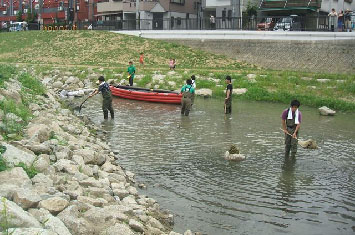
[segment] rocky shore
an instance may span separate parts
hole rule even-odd
[[[60,92],[65,84],[69,90],[78,89],[84,89],[80,94],[91,91],[92,85],[90,80],[83,82],[68,74],[61,76],[59,71],[57,76],[39,76],[46,89],[45,94],[35,96],[36,102],[30,103],[29,108],[33,115],[31,120],[25,128],[23,138],[17,140],[0,137],[1,154],[0,159],[6,163],[6,170],[0,171],[0,230],[6,234],[21,235],[41,234],[46,235],[95,235],[164,234],[175,235],[179,234],[172,231],[173,215],[160,209],[158,203],[153,199],[138,193],[133,173],[125,170],[117,163],[116,156],[110,149],[109,145],[99,136],[100,128],[93,125],[85,116],[78,117],[63,103]],[[24,87],[15,77],[5,83],[6,89],[0,90],[0,101],[11,100],[20,97]],[[12,118],[13,122],[22,122],[21,118],[13,114],[1,112],[0,117],[1,121]],[[190,230],[186,230],[185,235],[193,234]],[[31,76],[38,76],[33,71]],[[59,90],[58,81],[62,83]],[[21,103],[21,98],[16,101]],[[32,72],[26,70],[22,72]]]

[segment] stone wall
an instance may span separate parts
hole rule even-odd
[[[165,41],[174,42],[213,53],[222,54],[235,59],[267,68],[273,69],[292,70],[315,72],[338,73],[355,73],[355,40],[303,40],[246,40],[239,39],[231,40],[209,40],[205,39],[201,40],[174,39],[168,40]]]

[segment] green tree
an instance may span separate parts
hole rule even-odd
[[[258,8],[255,2],[252,2],[249,0],[247,4],[246,10],[246,14],[249,16],[256,16],[257,14],[257,10]]]
[[[21,9],[17,14],[16,20],[19,22],[20,22],[24,21],[22,19],[22,15],[23,13]]]

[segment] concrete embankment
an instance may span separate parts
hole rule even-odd
[[[152,198],[139,194],[135,186],[134,174],[123,169],[116,161],[116,156],[105,141],[101,138],[100,129],[92,124],[87,118],[75,116],[60,100],[57,85],[54,80],[63,82],[69,89],[80,88],[85,88],[86,92],[90,92],[91,84],[87,80],[85,84],[68,72],[65,76],[59,70],[40,78],[48,90],[42,95],[37,95],[29,105],[33,117],[24,131],[24,138],[15,141],[10,138],[0,139],[1,152],[0,157],[0,220],[1,224],[0,231],[15,235],[17,234],[78,235],[110,234],[114,235],[145,234],[179,234],[172,232],[173,215],[160,209],[158,203]],[[22,84],[15,78],[11,78],[3,84],[8,90],[2,89],[0,99],[2,103],[20,95],[24,88]],[[9,115],[11,110],[5,110],[0,116],[0,120],[10,123],[10,118],[16,122],[24,121],[14,114]],[[185,234],[192,234],[189,229]],[[21,99],[17,100],[20,106]],[[31,75],[36,77],[36,72]]]
[[[115,33],[120,33],[148,38],[163,40],[176,43],[214,53],[228,56],[228,57],[267,68],[274,69],[291,70],[328,73],[355,73],[355,32],[289,32],[269,31],[265,32],[261,31],[230,31],[220,30],[208,31],[204,30],[200,31],[146,31],[118,31]]]

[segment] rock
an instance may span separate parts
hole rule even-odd
[[[36,186],[40,185],[48,188],[53,186],[53,180],[49,177],[41,173],[38,174],[32,178],[32,181],[35,186]]]
[[[53,83],[52,86],[54,88],[61,89],[63,87],[63,83],[59,81],[57,81]]]
[[[19,117],[13,113],[7,113],[5,116],[6,120],[12,122],[21,123],[23,121],[22,118]]]
[[[46,172],[48,169],[50,165],[50,160],[49,155],[45,154],[40,154],[42,155],[39,155],[37,159],[34,163],[33,165],[38,172]]]
[[[48,229],[55,232],[59,235],[71,235],[70,231],[68,229],[65,225],[58,217],[54,217],[53,215],[49,214],[45,215],[47,216],[42,217],[42,218],[41,222],[44,224],[44,228]]]
[[[240,95],[244,94],[248,91],[247,88],[235,88],[237,89],[233,89],[232,93],[235,94]]]
[[[188,230],[186,231],[185,231],[184,235],[192,235],[194,234],[190,231],[192,230]]]
[[[138,192],[136,188],[132,186],[128,187],[128,192],[132,195],[133,195],[137,196],[138,194]]]
[[[121,200],[126,197],[130,194],[127,190],[123,189],[114,189],[113,191],[114,195],[118,196]]]
[[[202,96],[206,98],[208,97],[212,97],[212,90],[210,89],[203,88],[201,89],[197,89],[195,92],[196,95]]]
[[[124,224],[117,223],[113,226],[109,227],[100,233],[100,235],[134,235],[134,232],[130,229],[128,225]]]
[[[116,170],[116,166],[112,165],[110,161],[106,161],[104,165],[102,165],[101,170],[106,172],[111,173],[115,171]]]
[[[334,116],[336,112],[337,111],[332,110],[325,106],[324,106],[320,108],[319,107],[319,111],[321,115],[326,116]]]
[[[27,134],[31,141],[42,143],[48,140],[50,136],[50,131],[51,131],[47,125],[41,124],[30,124],[27,130]]]
[[[227,160],[236,161],[246,160],[245,159],[246,157],[244,155],[240,154],[230,154],[229,151],[226,151],[224,158]]]
[[[58,161],[53,165],[56,171],[59,172],[66,172],[73,175],[79,171],[78,166],[73,164],[75,163],[69,160],[63,159],[61,159]]]
[[[75,150],[73,154],[76,155],[82,156],[85,163],[86,164],[91,164],[100,165],[100,166],[104,164],[106,160],[104,156],[100,154],[100,155],[95,152],[94,150],[88,149],[78,149],[80,150]]]
[[[83,203],[92,205],[96,207],[102,207],[108,203],[107,201],[101,198],[96,198],[96,199],[84,196],[78,196],[77,199],[78,202],[82,202]]]
[[[166,76],[167,75],[155,74],[152,76],[152,81],[155,82],[162,83]]]
[[[40,228],[11,228],[8,230],[8,234],[15,235],[59,235],[59,234],[51,230]]]
[[[0,213],[0,221],[6,221],[4,220],[7,219],[12,228],[41,228],[41,226],[39,222],[31,215],[13,202],[1,197],[0,207],[0,211],[3,212],[4,210],[4,206],[6,206],[6,208],[7,214],[5,218],[4,213]]]
[[[134,231],[142,233],[144,232],[144,226],[139,222],[133,219],[130,219],[129,221],[129,225]]]
[[[250,79],[254,79],[258,76],[255,74],[247,74],[247,78]]]
[[[24,163],[27,166],[31,166],[33,163],[36,157],[33,153],[29,153],[29,151],[25,151],[25,149],[22,149],[6,143],[5,143],[2,145],[6,147],[6,150],[4,154],[3,153],[3,157],[6,161],[9,166],[13,166],[19,164],[20,162]]]
[[[0,189],[6,185],[13,185],[20,188],[28,188],[32,186],[32,183],[25,171],[20,167],[16,167],[9,170],[0,172]]]
[[[35,208],[36,208],[38,204],[41,200],[41,197],[34,191],[33,191],[26,189],[18,189],[13,195],[13,201],[18,205],[24,209]]]
[[[172,87],[176,87],[176,82],[172,81],[168,81],[168,85]]]
[[[301,80],[309,81],[313,80],[313,78],[307,77],[301,77]]]
[[[80,82],[79,78],[72,76],[70,76],[66,81],[65,83],[68,84],[76,84]]]
[[[70,206],[60,213],[59,213],[57,217],[62,221],[72,234],[79,235],[93,235],[93,227],[83,218],[81,218],[79,210],[77,206],[73,205],[71,206]]]
[[[150,216],[148,222],[151,226],[157,228],[161,230],[164,230],[164,226],[162,225],[160,221],[159,221],[153,217]]]
[[[15,101],[18,104],[22,104],[22,99],[20,93],[18,91],[9,89],[4,89],[0,88],[0,95],[1,95],[7,98],[7,99],[11,99]]]
[[[317,142],[311,139],[309,139],[305,141],[300,141],[299,139],[298,143],[304,148],[309,149],[317,149],[318,147],[317,143],[315,143]]]
[[[330,79],[317,79],[316,81],[321,83],[325,83],[330,81]]]
[[[37,155],[42,154],[50,154],[52,151],[49,145],[48,144],[40,143],[42,144],[37,144],[33,143],[33,144],[23,146],[25,147],[33,152]]]
[[[66,200],[60,197],[55,197],[44,200],[39,203],[39,207],[47,210],[53,214],[55,215],[64,210],[69,204],[70,203]]]
[[[171,235],[182,235],[182,234],[172,231],[168,234]]]
[[[79,182],[80,185],[84,187],[95,187],[99,188],[103,186],[102,185],[99,181],[92,177],[88,177],[90,178],[83,180]]]

